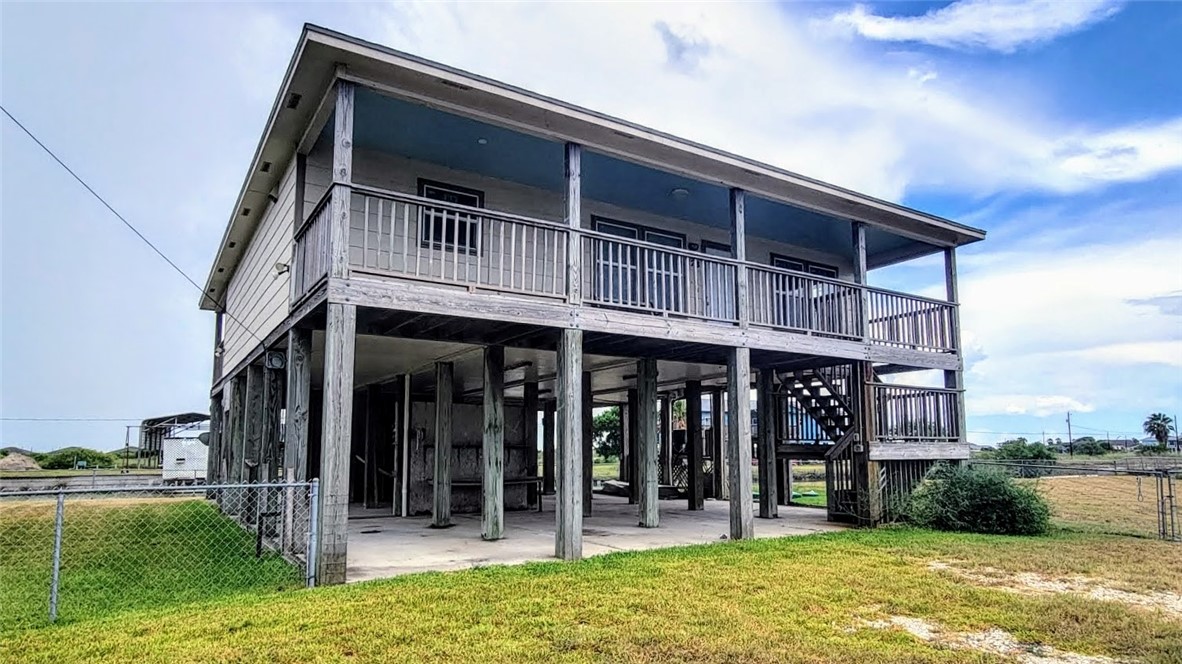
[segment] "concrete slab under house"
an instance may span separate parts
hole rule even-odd
[[[984,238],[985,232],[331,31],[307,25],[288,69],[208,277],[201,307],[216,314],[209,478],[221,482],[319,478],[317,566],[320,584],[418,571],[549,558],[574,559],[609,551],[876,525],[935,461],[966,458],[955,248]],[[947,291],[937,299],[867,286],[868,270],[934,254],[944,258]],[[623,453],[615,473],[620,497],[594,491],[592,416],[601,406],[621,406]],[[793,459],[825,464],[827,508],[816,510],[788,506]],[[944,387],[906,385],[906,373],[942,370]],[[684,423],[673,423],[673,403],[684,401]]]

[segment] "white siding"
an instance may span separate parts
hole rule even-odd
[[[227,290],[226,307],[230,316],[225,317],[223,342],[225,349],[222,364],[229,370],[248,354],[258,343],[278,326],[288,314],[290,301],[289,282],[290,270],[277,276],[274,267],[276,263],[290,264],[294,220],[295,164],[293,159],[280,182],[276,203],[269,205],[245,252],[243,259],[232,277]]]
[[[353,177],[356,183],[411,194],[417,194],[418,179],[422,178],[483,191],[487,209],[561,222],[564,208],[562,194],[425,162],[359,148],[354,151]],[[698,244],[705,240],[729,244],[728,220],[720,220],[721,228],[693,223],[584,198],[582,226],[590,229],[593,217],[604,217],[683,234],[687,243]],[[773,253],[837,267],[842,279],[852,279],[852,264],[848,258],[749,235],[747,253],[748,261],[769,265]],[[331,177],[331,144],[315,146],[308,158],[305,208],[309,213],[326,189]],[[353,214],[350,238],[352,262],[359,262],[365,237],[360,214]]]

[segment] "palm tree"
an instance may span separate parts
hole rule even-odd
[[[1168,443],[1170,432],[1175,430],[1173,419],[1162,413],[1154,413],[1147,417],[1143,424],[1143,428],[1146,433],[1154,437],[1161,446],[1165,447]]]

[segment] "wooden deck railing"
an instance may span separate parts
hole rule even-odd
[[[567,229],[555,223],[390,192],[353,187],[349,261],[354,270],[390,274],[422,280],[539,296],[566,298]]]
[[[581,229],[582,299],[587,304],[732,324],[739,323],[737,288],[739,269],[747,270],[750,324],[931,352],[955,352],[955,304],[856,284],[845,281],[707,255],[692,251]],[[569,229],[561,223],[450,203],[353,184],[350,190],[349,267],[355,271],[528,295],[567,299],[571,290],[567,280]],[[304,295],[328,273],[331,186],[296,235],[292,272],[294,302]]]
[[[331,210],[331,187],[319,201],[306,221],[296,232],[294,236],[293,263],[291,270],[293,304],[305,295],[327,274],[329,265],[329,237]]]
[[[591,231],[581,231],[583,246],[583,300],[594,304],[724,322],[735,322],[738,318],[735,294],[739,263],[698,253],[619,237]]]
[[[958,390],[911,386],[882,383],[875,383],[873,389],[876,404],[875,439],[887,442],[957,442],[961,439]]]
[[[861,298],[859,285],[803,273],[764,266],[748,265],[751,324],[846,338],[861,339]]]
[[[953,323],[956,304],[952,303],[875,288],[867,288],[869,313],[868,334],[869,340],[875,344],[938,352],[948,352],[956,350],[953,335]]]

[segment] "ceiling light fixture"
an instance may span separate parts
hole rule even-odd
[[[487,145],[488,143],[488,139],[483,137],[479,137],[476,142],[480,145]]]
[[[686,199],[690,195],[690,191],[688,189],[680,187],[676,187],[670,191],[670,195],[673,199],[678,200],[682,200]]]

